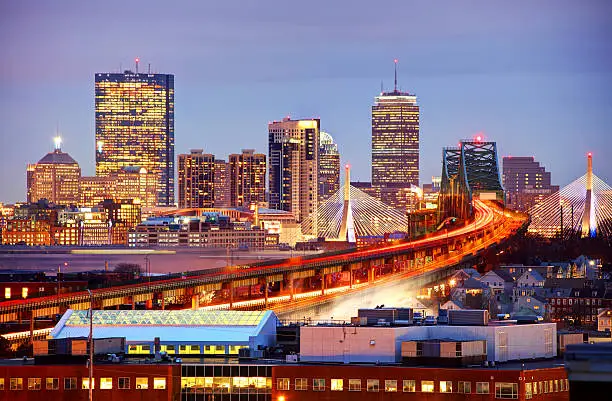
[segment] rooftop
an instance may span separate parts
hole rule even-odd
[[[67,153],[63,152],[59,149],[57,149],[52,152],[48,153],[42,158],[38,162],[38,164],[79,164]]]

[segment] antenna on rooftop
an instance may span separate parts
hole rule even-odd
[[[148,74],[151,74],[151,65],[152,64],[148,63]]]
[[[138,57],[136,57],[135,60],[136,73],[138,73],[138,71],[139,61],[140,61]]]

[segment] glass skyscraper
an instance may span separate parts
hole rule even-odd
[[[146,74],[127,71],[123,73],[96,73],[95,78],[96,153],[96,176],[107,176],[118,171],[124,167],[142,167],[157,177],[157,205],[170,206],[174,204],[174,76],[169,74]]]
[[[412,185],[419,186],[419,108],[416,97],[417,96],[397,90],[397,78],[394,90],[390,92],[383,92],[375,98],[375,103],[372,109],[372,186],[383,189],[408,188]]]
[[[319,149],[319,192],[318,194],[319,202],[322,202],[337,192],[340,187],[340,155],[338,150],[338,146],[333,140],[331,135],[323,131],[320,132]]]

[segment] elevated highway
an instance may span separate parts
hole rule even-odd
[[[367,286],[380,285],[396,280],[413,279],[426,279],[430,281],[448,274],[449,268],[456,265],[489,247],[502,243],[526,227],[528,216],[501,209],[497,204],[474,200],[474,220],[463,226],[441,231],[419,240],[303,257],[199,272],[167,279],[102,289],[93,290],[91,298],[87,292],[80,292],[0,303],[0,322],[22,321],[61,314],[67,309],[88,309],[91,303],[94,309],[116,308],[127,305],[143,304],[148,308],[166,308],[175,300],[191,300],[191,308],[271,308],[285,310],[302,306],[307,303],[359,290]],[[34,335],[33,324],[29,334]]]

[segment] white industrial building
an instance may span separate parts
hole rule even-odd
[[[392,327],[350,326],[303,326],[300,331],[300,359],[303,361],[357,363],[396,363],[401,361],[401,347],[403,341],[426,340],[436,339],[461,341],[472,340],[486,340],[488,361],[501,362],[524,359],[551,358],[557,355],[557,342],[556,325],[552,323],[540,323],[538,324],[492,324],[485,326],[449,326],[445,325]]]

